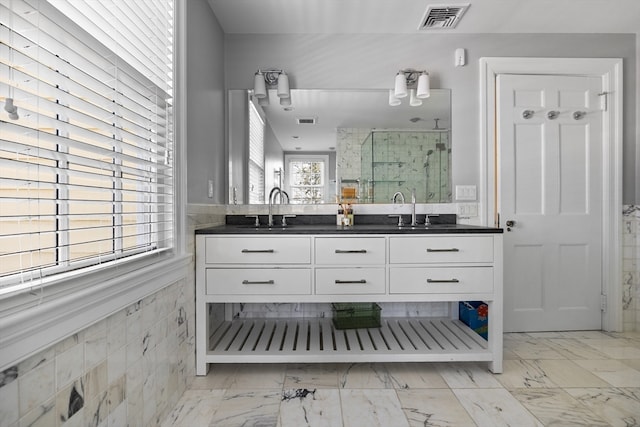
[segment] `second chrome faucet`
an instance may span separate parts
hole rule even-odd
[[[414,187],[411,191],[411,226],[417,226],[416,213],[416,190]],[[404,204],[405,202],[404,194],[400,191],[397,191],[392,198],[392,204],[396,204],[399,198],[401,204]],[[399,220],[398,226],[403,225],[402,220],[402,216],[398,214]]]

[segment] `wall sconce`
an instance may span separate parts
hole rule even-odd
[[[422,103],[421,99],[430,97],[430,84],[429,75],[426,70],[403,69],[398,72],[395,79],[394,89],[389,91],[389,106],[396,106],[401,104],[401,98],[409,96],[411,106],[420,106]]]
[[[18,111],[18,107],[14,105],[14,99],[9,97],[8,96],[5,100],[5,104],[4,109],[8,114],[9,118],[13,120],[18,120],[19,118]]]
[[[290,94],[289,81],[288,77],[284,71],[275,69],[263,70],[259,70],[255,73],[254,80],[254,96],[259,99],[259,103],[262,105],[268,105],[268,89],[275,87],[277,95],[280,100],[280,104],[284,106],[291,105]]]

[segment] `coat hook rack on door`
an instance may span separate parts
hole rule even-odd
[[[522,117],[525,119],[531,119],[534,115],[534,111],[532,110],[524,110],[522,114]]]

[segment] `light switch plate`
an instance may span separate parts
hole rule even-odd
[[[456,185],[455,190],[456,200],[460,200],[475,201],[477,197],[476,190],[476,185]]]
[[[474,217],[478,216],[478,203],[457,203],[457,216],[467,218]]]

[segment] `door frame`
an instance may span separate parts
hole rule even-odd
[[[603,176],[602,187],[603,191],[602,234],[602,273],[603,293],[606,297],[602,319],[602,329],[609,331],[623,331],[621,265],[622,164],[622,58],[531,58],[513,57],[509,58],[487,57],[480,59],[480,107],[481,167],[480,194],[485,196],[480,199],[479,213],[482,223],[486,225],[497,225],[497,195],[499,190],[497,137],[496,130],[497,117],[496,100],[496,77],[501,74],[595,76],[601,78],[603,91],[606,99],[607,109],[604,113],[602,165]]]

